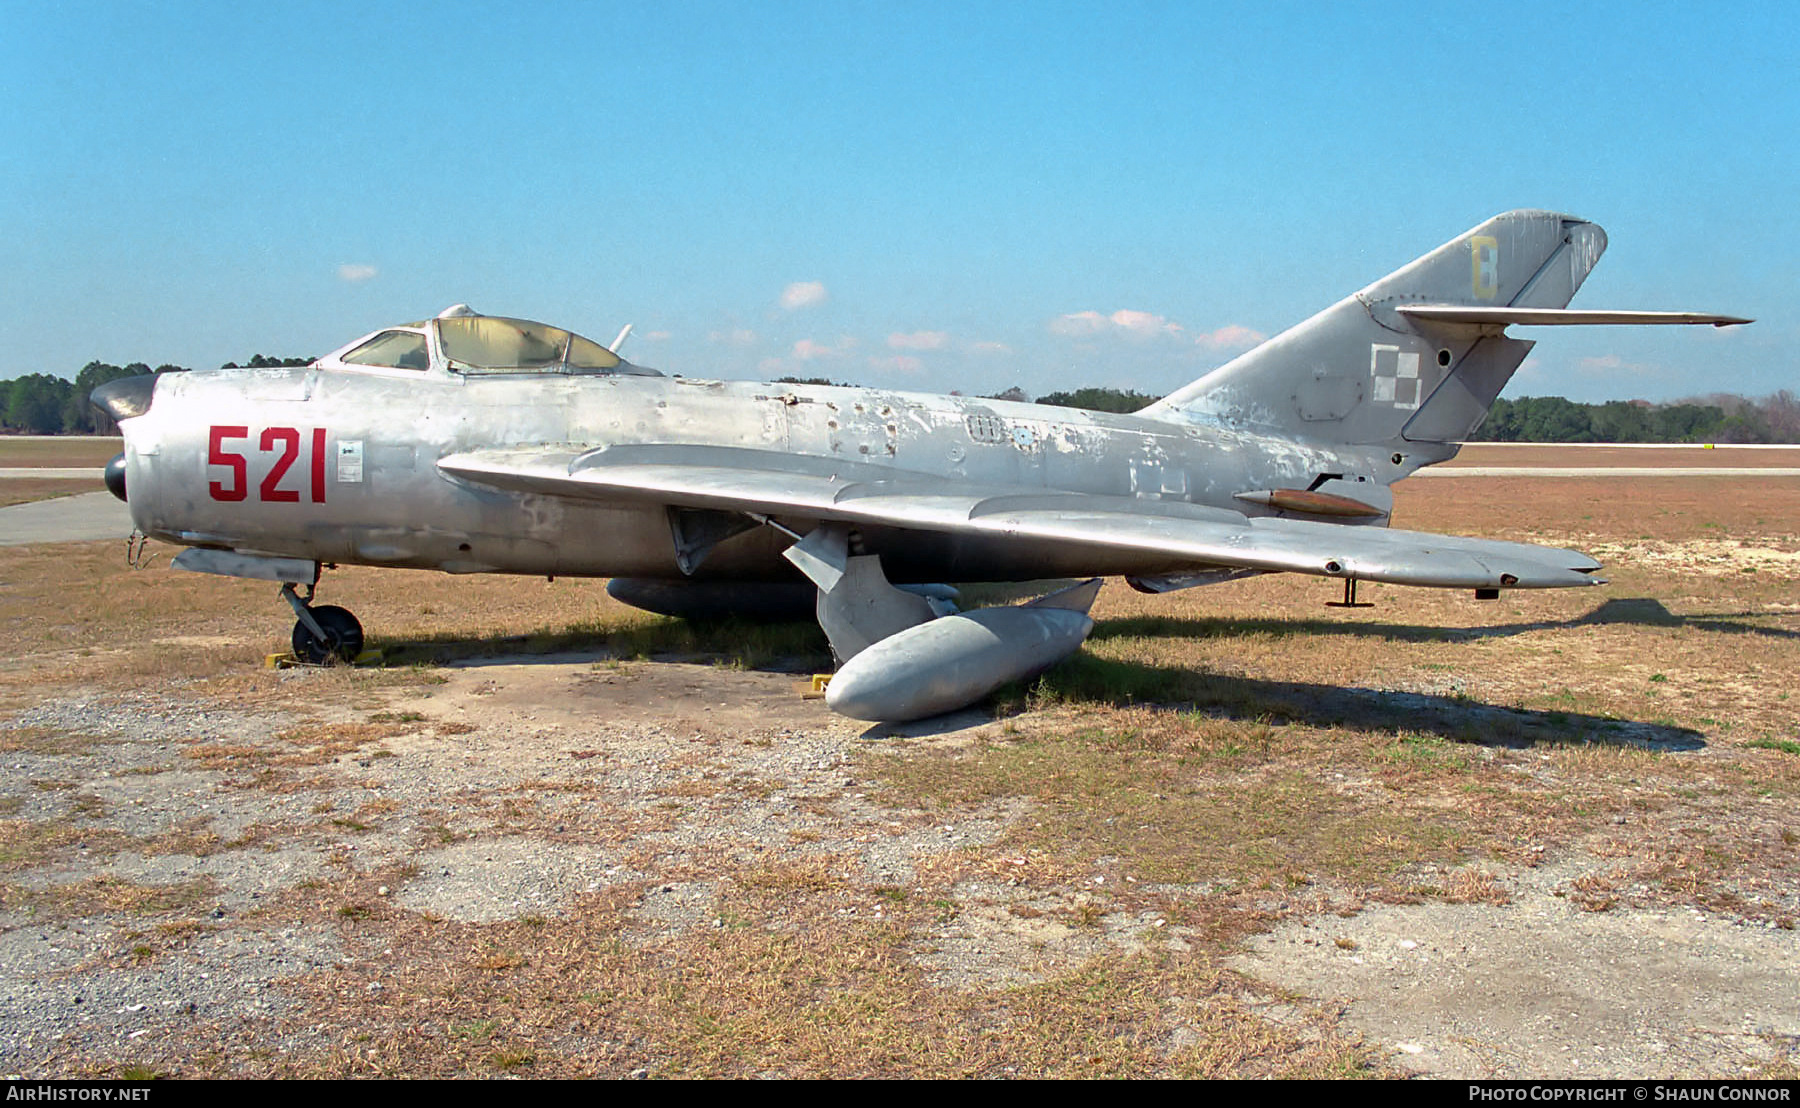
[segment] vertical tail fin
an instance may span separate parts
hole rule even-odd
[[[1457,441],[1473,431],[1534,344],[1505,337],[1499,328],[1404,316],[1397,308],[1421,304],[1527,308],[1564,308],[1606,248],[1606,235],[1596,224],[1546,211],[1518,210],[1495,217],[1141,411],[1139,415],[1171,421],[1196,420],[1339,443],[1401,446]]]

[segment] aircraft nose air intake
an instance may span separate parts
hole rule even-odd
[[[120,378],[102,385],[92,390],[89,397],[90,403],[106,414],[117,423],[146,413],[151,406],[156,379],[153,375],[143,374],[135,376]]]

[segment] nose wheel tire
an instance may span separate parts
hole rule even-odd
[[[324,633],[323,639],[313,633],[304,622],[296,622],[292,636],[292,648],[296,657],[308,663],[323,664],[334,660],[347,662],[352,661],[362,652],[363,630],[358,620],[347,609],[328,605],[310,607],[309,611],[314,621]]]

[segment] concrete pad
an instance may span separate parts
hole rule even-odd
[[[105,491],[100,491],[0,508],[0,545],[10,545],[126,538],[134,530],[128,506]]]

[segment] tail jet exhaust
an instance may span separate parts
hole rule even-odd
[[[1597,224],[1555,212],[1522,210],[1496,216],[1131,416],[973,398],[818,385],[668,378],[572,331],[456,306],[432,319],[381,329],[307,366],[221,369],[119,379],[93,391],[91,401],[119,424],[126,446],[106,476],[142,535],[187,546],[173,567],[279,583],[296,616],[292,644],[303,659],[353,656],[362,630],[350,612],[312,602],[321,567],[346,563],[449,572],[604,577],[623,602],[691,617],[812,610],[842,666],[826,692],[829,707],[853,718],[899,722],[956,710],[1059,662],[1086,641],[1100,579],[1114,575],[1151,594],[1282,571],[1340,579],[1350,604],[1361,581],[1468,590],[1483,599],[1505,590],[1596,586],[1599,563],[1575,550],[1390,529],[1394,483],[1458,452],[1533,345],[1506,334],[1511,326],[1744,323],[1738,316],[1567,308],[1607,245]],[[1091,579],[1023,606],[956,612],[950,590],[910,582],[1012,582]]]

